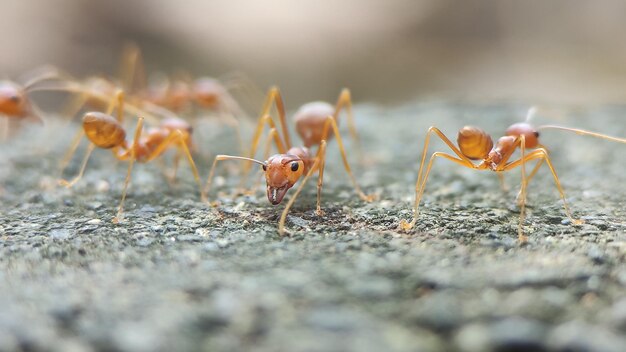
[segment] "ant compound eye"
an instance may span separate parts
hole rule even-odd
[[[12,102],[17,103],[21,102],[20,101],[20,97],[17,95],[13,95],[9,98]]]
[[[268,165],[264,164],[262,166],[263,171],[267,171],[267,166]]]
[[[292,162],[291,165],[291,169],[293,172],[297,171],[299,167],[299,163],[297,162]]]

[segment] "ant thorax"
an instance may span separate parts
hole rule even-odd
[[[484,160],[482,164],[486,165],[489,168],[495,172],[502,162],[507,161],[503,158],[506,156],[509,156],[514,150],[517,137],[511,136],[505,136],[500,138]]]

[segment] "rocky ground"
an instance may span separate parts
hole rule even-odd
[[[156,165],[137,165],[126,206],[125,223],[112,224],[127,165],[115,162],[107,152],[96,152],[83,180],[70,190],[54,187],[58,172],[57,164],[75,128],[52,122],[44,129],[29,130],[0,146],[1,205],[0,212],[0,350],[107,351],[203,350],[212,351],[624,351],[626,338],[626,146],[555,130],[544,132],[540,138],[549,149],[575,215],[586,220],[583,226],[573,227],[567,219],[547,167],[530,183],[528,218],[524,226],[530,242],[521,246],[517,241],[518,210],[515,200],[520,177],[516,171],[507,176],[508,191],[502,190],[494,173],[471,171],[440,159],[434,166],[417,231],[408,234],[395,231],[400,219],[410,219],[413,186],[426,129],[434,123],[454,140],[458,129],[467,123],[482,126],[497,138],[508,125],[523,118],[527,104],[426,102],[390,109],[360,105],[355,112],[367,158],[361,163],[346,135],[357,177],[367,192],[379,194],[379,202],[365,203],[356,198],[343,171],[335,143],[331,143],[323,196],[324,218],[315,216],[315,185],[310,183],[287,218],[289,237],[280,237],[276,230],[282,206],[270,206],[261,188],[254,196],[228,197],[237,182],[235,161],[219,171],[215,208],[201,202],[186,166],[181,171],[179,184],[171,188]],[[537,116],[537,122],[558,123],[626,137],[623,106],[556,109],[548,116]],[[209,123],[197,127],[201,174],[207,176],[211,153],[237,153],[231,131]],[[442,143],[433,141],[432,150],[447,151]],[[67,172],[77,173],[79,156]]]

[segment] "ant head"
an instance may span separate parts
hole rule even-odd
[[[459,132],[457,138],[457,143],[463,155],[473,160],[478,160],[486,158],[493,146],[493,141],[489,134],[479,128],[471,126],[464,126]]]
[[[86,135],[92,143],[101,148],[107,149],[115,147],[122,146],[125,142],[126,134],[122,126],[116,119],[109,115],[99,112],[88,112],[83,117],[83,128]]]
[[[14,83],[8,81],[0,82],[0,114],[16,117],[21,117],[27,114],[27,99],[23,90],[23,89]]]
[[[193,98],[197,104],[205,108],[215,108],[219,105],[223,95],[225,94],[225,89],[221,83],[216,79],[208,77],[204,77],[196,80],[193,86]]]
[[[525,148],[536,148],[539,143],[539,132],[533,127],[529,124],[524,122],[522,123],[517,123],[512,125],[505,131],[505,135],[510,136],[518,137],[519,136],[524,135],[525,139]]]
[[[263,166],[265,173],[267,188],[267,193],[268,199],[274,206],[281,202],[289,188],[290,188],[297,182],[304,172],[304,163],[302,159],[294,155],[288,154],[277,154],[269,158]]]

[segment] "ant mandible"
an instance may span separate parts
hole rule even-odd
[[[83,129],[90,142],[86,152],[78,175],[70,181],[64,180],[59,181],[60,185],[70,188],[82,178],[89,158],[95,147],[111,150],[116,159],[129,162],[122,196],[116,217],[112,221],[117,223],[123,220],[123,207],[134,161],[146,163],[160,156],[168,149],[172,147],[185,154],[192,170],[196,182],[199,188],[202,201],[205,198],[197,169],[189,150],[192,144],[191,137],[192,127],[184,121],[179,119],[164,119],[158,127],[148,130],[147,134],[142,134],[144,118],[139,116],[133,140],[130,144],[126,139],[126,132],[123,127],[124,95],[123,91],[118,91],[113,98],[106,113],[96,112],[88,112],[83,117]],[[117,102],[117,118],[110,116]]]
[[[356,132],[352,114],[350,93],[347,88],[342,91],[335,106],[325,102],[314,102],[303,105],[294,116],[296,129],[303,142],[304,146],[293,148],[286,123],[284,103],[278,88],[273,86],[268,92],[260,118],[253,138],[251,151],[249,157],[222,155],[216,156],[208,177],[205,191],[208,195],[216,166],[218,161],[227,160],[241,160],[260,164],[265,174],[267,199],[274,205],[280,204],[288,190],[294,186],[296,182],[304,176],[301,183],[285,207],[280,218],[278,231],[280,235],[284,234],[287,213],[308,180],[314,173],[318,172],[316,215],[322,216],[321,200],[327,141],[335,135],[340,151],[345,169],[356,192],[361,199],[369,202],[375,198],[371,195],[366,195],[359,186],[350,168],[343,143],[338,128],[337,119],[341,110],[346,109],[351,133],[356,138]],[[273,140],[279,153],[268,157],[265,162],[254,159],[260,138],[266,124],[270,127],[268,138],[268,147]],[[273,104],[277,109],[283,137],[282,139],[274,121],[269,113]],[[317,153],[313,154],[308,148],[318,145]],[[268,155],[269,148],[265,149]]]
[[[553,125],[545,125],[535,128],[529,123],[536,110],[535,106],[528,111],[526,122],[516,123],[506,129],[505,136],[498,139],[495,145],[489,134],[479,128],[471,126],[465,126],[459,131],[457,139],[458,148],[436,127],[432,126],[427,131],[415,189],[414,219],[410,222],[401,219],[398,229],[406,231],[411,230],[417,221],[419,213],[419,207],[434,160],[439,157],[446,159],[465,167],[478,170],[490,170],[496,172],[501,177],[501,173],[520,166],[521,172],[521,185],[518,197],[520,209],[520,218],[518,226],[518,239],[522,244],[528,240],[523,231],[523,223],[525,215],[526,193],[527,185],[545,161],[550,170],[561,198],[566,215],[574,225],[580,225],[585,222],[581,219],[574,219],[571,213],[562,187],[546,147],[539,142],[539,130],[550,129],[556,129],[574,132],[580,135],[587,135],[622,143],[626,143],[626,139],[618,138],[585,130]],[[433,153],[424,172],[424,166],[430,138],[434,132],[457,156],[442,152]],[[530,174],[526,175],[526,163],[534,160],[538,160]],[[519,147],[520,153],[520,158],[513,161],[508,161]],[[481,160],[476,165],[473,160]],[[526,149],[534,149],[528,153]]]

